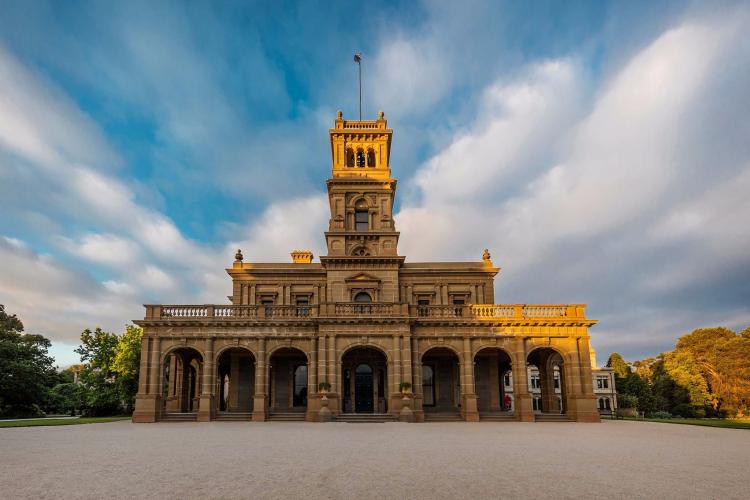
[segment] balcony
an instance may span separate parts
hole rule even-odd
[[[517,304],[419,305],[389,303],[369,303],[347,302],[313,305],[146,305],[146,322],[156,321],[175,322],[225,322],[229,323],[241,321],[262,322],[267,321],[310,322],[367,319],[410,321],[418,323],[433,323],[437,322],[495,324],[583,324],[590,325],[596,322],[585,318],[585,304],[557,304],[539,305]]]

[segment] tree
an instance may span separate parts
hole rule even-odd
[[[24,333],[24,327],[20,319],[6,313],[4,305],[0,304],[0,415],[13,417],[36,416],[42,414],[41,408],[46,403],[49,388],[57,382],[58,377],[54,367],[54,359],[47,354],[51,342],[43,336]]]
[[[115,351],[115,355],[112,369],[118,376],[118,383],[122,398],[125,402],[128,408],[128,412],[132,411],[135,398],[138,388],[141,348],[142,328],[132,325],[127,325],[124,334],[120,336]]]
[[[116,375],[113,369],[116,348],[119,340],[117,335],[104,331],[99,327],[93,332],[88,329],[84,330],[81,335],[81,345],[74,351],[79,354],[84,365],[80,375],[83,389],[83,400],[82,405],[84,413],[90,416],[102,416],[115,414],[120,411],[121,403],[121,395],[117,384]]]
[[[627,377],[631,372],[630,366],[628,364],[622,357],[620,354],[615,352],[610,355],[607,362],[606,366],[614,369],[614,373],[617,378],[623,379]]]

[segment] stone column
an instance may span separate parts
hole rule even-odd
[[[266,363],[266,338],[260,338],[258,342],[258,356],[256,362],[256,367],[255,380],[256,384],[253,405],[253,413],[252,417],[253,421],[266,421],[267,402]]]
[[[230,358],[230,365],[229,396],[229,400],[228,411],[239,411],[239,404],[240,386],[239,382],[240,378],[239,353],[233,349],[229,354]]]
[[[463,376],[462,391],[462,413],[466,421],[479,421],[474,383],[474,363],[471,346],[471,339],[464,336],[463,348],[461,360]]]
[[[133,422],[138,423],[155,422],[161,417],[161,399],[158,393],[153,392],[153,386],[154,372],[151,368],[153,361],[153,344],[156,344],[157,355],[159,350],[158,344],[159,344],[158,338],[143,336],[141,343],[141,354],[139,378],[139,390],[136,396],[134,412],[132,418]],[[158,376],[158,367],[159,363],[157,362],[156,373]]]
[[[411,349],[411,367],[413,390],[413,401],[415,422],[424,422],[423,401],[422,374],[421,362],[417,339],[411,335],[409,338]]]
[[[320,400],[318,394],[318,388],[317,343],[317,337],[312,337],[310,341],[309,359],[307,372],[308,376],[308,387],[307,392],[308,396],[307,401],[307,409],[306,420],[315,422],[319,407]]]
[[[501,387],[500,389],[501,380],[497,354],[495,352],[489,359],[489,378],[488,382],[489,392],[489,407],[490,411],[498,411],[501,409],[500,404],[501,404],[500,397]]]
[[[573,418],[577,421],[582,422],[600,422],[600,416],[596,405],[597,400],[594,393],[592,367],[589,355],[590,345],[588,337],[580,337],[576,339],[578,370],[573,371],[578,377],[578,390],[574,397],[575,405]],[[565,374],[567,377],[563,382],[562,386],[565,391],[570,385],[570,377]],[[569,410],[572,398],[567,398]]]
[[[532,422],[535,420],[532,403],[532,397],[529,392],[527,364],[527,350],[525,338],[516,338],[513,343],[512,363],[511,367],[512,371],[514,402],[514,414],[519,421]]]
[[[213,419],[215,414],[214,400],[215,374],[214,345],[214,337],[209,337],[205,339],[205,357],[203,364],[201,376],[202,380],[201,384],[199,408],[197,418],[198,421],[207,422]]]

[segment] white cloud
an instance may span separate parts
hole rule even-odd
[[[63,247],[72,254],[92,262],[105,264],[114,266],[127,264],[135,262],[140,258],[140,252],[137,244],[132,241],[114,234],[96,234],[90,233],[85,235],[77,241],[65,238],[62,239]]]
[[[668,348],[676,336],[704,323],[706,318],[748,318],[736,309],[748,296],[747,286],[735,282],[748,277],[750,234],[750,201],[747,194],[749,155],[744,149],[720,150],[711,138],[733,133],[742,124],[721,121],[715,109],[747,109],[748,74],[741,69],[750,63],[750,53],[743,43],[743,15],[688,20],[666,32],[632,56],[625,66],[607,81],[583,115],[575,100],[581,91],[580,69],[562,59],[542,67],[533,66],[517,81],[492,85],[477,108],[474,124],[424,164],[416,176],[422,196],[406,202],[396,220],[402,235],[401,251],[413,260],[459,258],[477,260],[484,245],[492,248],[494,261],[505,268],[496,285],[497,301],[589,301],[589,314],[612,318],[597,325],[599,348],[618,345],[620,335],[639,337],[642,348]],[[724,283],[721,299],[700,294],[701,285],[718,281]],[[652,320],[654,315],[640,315],[637,309],[653,305],[661,315],[676,315],[668,324]],[[714,175],[706,158],[721,158],[721,175]],[[614,320],[620,308],[628,321]]]

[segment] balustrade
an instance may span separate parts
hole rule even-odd
[[[328,318],[343,317],[354,317],[393,316],[401,314],[402,305],[390,303],[368,303],[348,302],[320,305],[175,305],[147,305],[146,319],[215,319],[227,321],[245,319],[271,320],[276,319],[311,319],[322,315]],[[460,305],[421,305],[409,307],[409,315],[420,320],[458,319],[479,321],[561,319],[585,319],[584,306],[579,304],[567,305],[486,304]]]

